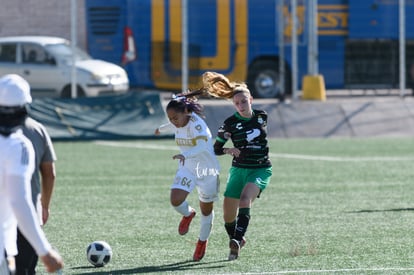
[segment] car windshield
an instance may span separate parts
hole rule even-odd
[[[48,51],[54,56],[59,59],[61,59],[67,63],[71,63],[72,59],[72,48],[69,44],[65,44],[63,43],[61,44],[50,44],[45,46]],[[77,61],[88,60],[93,59],[88,54],[79,48],[75,47],[75,60]]]

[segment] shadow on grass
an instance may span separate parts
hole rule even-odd
[[[353,211],[349,211],[345,213],[365,213],[382,212],[393,212],[410,211],[414,211],[414,208],[395,208],[393,209],[377,209],[379,210],[371,209],[363,210]]]
[[[185,261],[174,263],[162,265],[152,265],[133,268],[107,271],[86,272],[82,273],[75,273],[81,275],[87,275],[85,274],[94,275],[100,275],[129,274],[152,273],[166,272],[170,272],[188,270],[196,270],[202,268],[212,269],[223,268],[225,265],[218,265],[218,263],[227,262],[227,260],[223,260],[210,262],[196,262],[188,260],[189,261]],[[88,266],[81,266],[83,267],[77,267],[71,268],[72,270],[89,269],[92,267]],[[212,264],[217,264],[213,266],[205,266]]]

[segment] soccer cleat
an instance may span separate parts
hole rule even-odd
[[[189,227],[192,220],[196,214],[195,210],[193,209],[192,208],[190,215],[186,217],[184,216],[181,221],[179,225],[178,231],[180,235],[184,235],[189,231]]]
[[[240,245],[239,241],[235,239],[231,239],[229,243],[230,253],[228,259],[229,261],[236,260],[238,258],[240,251]]]
[[[207,245],[208,240],[203,241],[199,240],[198,240],[195,251],[193,256],[193,260],[196,261],[200,261],[204,256]]]

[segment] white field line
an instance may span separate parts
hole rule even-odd
[[[372,161],[383,162],[406,161],[414,161],[414,156],[400,157],[388,156],[390,157],[345,157],[323,156],[306,155],[298,154],[292,154],[272,153],[268,153],[271,158],[293,159],[302,160],[318,161],[339,162],[365,162]],[[175,146],[159,145],[145,143],[128,143],[122,142],[100,141],[94,142],[99,145],[119,147],[134,148],[142,149],[161,150],[165,150],[176,151],[179,149]]]
[[[290,270],[267,272],[247,272],[242,274],[254,275],[286,274],[320,274],[327,273],[325,274],[338,273],[348,273],[368,271],[378,271],[382,272],[393,271],[414,271],[414,267],[410,268],[390,267],[375,267],[371,268],[366,268],[333,269],[317,270]],[[352,158],[348,157],[314,156],[308,155],[286,154],[280,154],[270,153],[270,156],[274,158],[282,158],[306,160],[333,161],[407,161],[414,160],[414,157],[356,157]],[[131,148],[176,151],[178,149],[174,146],[155,145],[139,143],[133,143],[101,141],[97,141],[96,144],[106,146],[122,147]],[[241,274],[239,273],[223,273],[220,275],[233,274]]]
[[[96,141],[95,143],[99,145],[111,146],[116,147],[135,148],[144,149],[163,150],[167,150],[176,151],[179,149],[175,146],[172,146],[156,145],[140,143],[129,143],[121,142],[101,141]]]
[[[287,270],[283,271],[265,272],[251,272],[241,273],[245,275],[256,275],[285,274],[321,274],[325,273],[329,274],[336,273],[345,273],[364,272],[368,272],[377,271],[381,272],[400,271],[414,271],[414,267],[403,268],[395,267],[388,267],[390,268],[384,267],[376,267],[378,268],[372,267],[374,268],[360,268],[338,269],[315,270]],[[240,273],[224,273],[220,274],[216,274],[219,275],[242,274]],[[383,273],[386,274],[388,273]]]
[[[303,155],[297,154],[285,154],[269,153],[270,156],[274,158],[284,158],[289,159],[308,160],[326,161],[335,162],[353,162],[376,161],[389,161],[393,162],[394,161],[410,161],[414,160],[414,157],[392,157],[394,156],[386,157],[344,157],[322,156]]]
[[[117,182],[123,182],[121,181],[129,182],[135,180],[145,180],[149,178],[153,179],[162,180],[171,179],[171,177],[169,176],[162,176],[149,174],[147,175],[140,175],[125,177],[126,176],[121,177],[117,176],[108,176],[104,177],[92,175],[88,176],[64,176],[58,177],[62,180],[70,180],[75,179],[84,180],[105,181],[113,177],[116,178]]]

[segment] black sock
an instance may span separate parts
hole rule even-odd
[[[227,233],[230,239],[234,238],[234,236],[236,225],[236,221],[234,221],[230,223],[225,223],[225,226],[224,224]]]
[[[243,208],[239,209],[239,212],[237,220],[237,225],[235,231],[234,238],[239,241],[241,241],[245,234],[247,230],[249,224],[250,216],[250,208]]]

